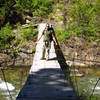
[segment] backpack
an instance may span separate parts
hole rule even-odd
[[[52,35],[54,32],[53,28],[51,27],[49,27],[48,30],[44,30],[43,34],[44,36],[44,41],[50,41],[51,42],[53,40]]]

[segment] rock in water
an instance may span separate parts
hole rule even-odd
[[[3,90],[7,90],[7,87],[8,86],[9,91],[13,91],[15,88],[13,85],[7,82],[1,82],[0,85],[0,89]],[[7,86],[5,85],[7,84]]]

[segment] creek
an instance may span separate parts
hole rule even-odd
[[[92,68],[73,68],[69,69],[71,70],[71,75],[70,73],[72,84],[73,82],[73,86],[77,94],[78,95],[79,95],[82,100],[100,100],[100,67],[92,67],[94,68],[90,67]]]
[[[3,74],[1,70],[0,71],[0,100],[11,100],[11,96],[13,100],[15,100],[17,95],[18,95],[18,94],[20,90],[23,86],[27,78],[29,71],[30,67],[29,66],[25,67],[19,67],[21,66],[17,67],[10,67],[4,70],[3,69],[4,75]],[[11,95],[10,97],[9,93],[7,89],[7,85]],[[5,75],[6,82],[5,83],[4,76]]]
[[[90,100],[90,97],[93,98],[91,100],[100,100],[100,81],[97,80],[100,78],[100,67],[93,67],[93,68],[76,68],[74,69],[74,68],[69,69],[71,70],[71,74],[70,75],[71,76],[71,80],[73,82],[73,86],[78,95],[82,98],[82,100]],[[15,100],[17,95],[17,96],[20,90],[23,86],[26,80],[27,80],[27,76],[28,76],[29,70],[31,68],[28,66],[27,67],[21,67],[19,66],[19,67],[10,67],[5,70],[4,70],[5,78],[6,78],[6,84],[5,84],[4,77],[3,77],[3,74],[2,71],[0,70],[0,100],[12,100],[10,99],[9,92],[7,90],[6,84],[7,84],[11,95],[12,96],[13,100]],[[95,87],[95,85],[97,82],[98,81],[98,84],[96,85],[96,87]],[[92,93],[93,92],[93,95],[91,96]],[[94,87],[96,88],[94,89]],[[95,91],[93,92],[93,90]]]

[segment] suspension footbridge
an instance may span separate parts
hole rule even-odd
[[[44,60],[40,60],[42,53],[43,40],[41,37],[41,40],[37,43],[36,50],[34,57],[32,66],[31,67],[27,80],[25,83],[25,84],[19,93],[16,99],[17,100],[78,100],[76,94],[75,94],[71,85],[67,79],[65,77],[62,70],[64,68],[69,66],[66,66],[62,52],[55,50],[53,40],[51,44],[50,55],[49,59],[47,62],[44,58]],[[39,30],[38,39],[44,29],[45,28],[45,24],[39,24],[38,29],[39,27]],[[62,60],[63,58],[63,61],[60,60],[60,56]]]

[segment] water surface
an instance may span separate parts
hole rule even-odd
[[[81,96],[82,100],[100,100],[100,67],[92,67],[90,68],[74,68],[70,69],[73,70],[71,72],[71,76],[74,87],[77,92],[78,95]],[[91,98],[93,99],[90,99]]]
[[[17,67],[10,67],[5,70],[2,71],[4,71],[4,75],[3,74],[1,70],[0,71],[0,100],[11,100],[11,96],[13,98],[13,100],[15,100],[17,95],[18,95],[18,94],[20,90],[23,86],[27,78],[29,71],[30,67],[29,66],[25,67],[19,67],[21,66]],[[6,85],[7,85],[9,89],[11,95],[10,97],[9,93],[7,89]],[[5,85],[4,76],[5,74],[6,82],[6,83]]]

